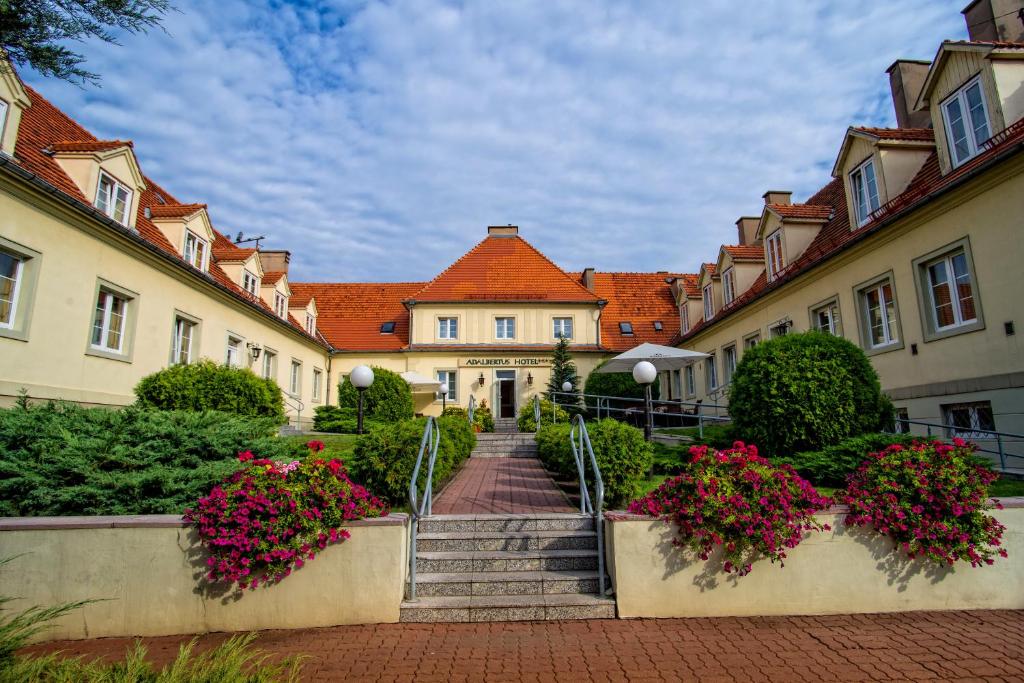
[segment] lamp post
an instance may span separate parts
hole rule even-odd
[[[650,441],[652,434],[652,406],[651,385],[657,377],[657,371],[654,365],[648,361],[640,361],[633,368],[632,373],[634,380],[639,384],[643,385],[645,389],[645,416],[644,433],[646,441]]]
[[[374,374],[371,368],[364,365],[359,365],[352,370],[349,379],[358,392],[358,407],[357,434],[363,434],[363,393],[374,382]]]
[[[571,392],[573,387],[571,382],[567,381],[564,381],[561,387],[563,392],[565,393],[569,393]]]
[[[439,390],[438,390],[442,398],[442,416],[446,407],[446,398],[449,392],[449,388],[447,383],[441,383]]]

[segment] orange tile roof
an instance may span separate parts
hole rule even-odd
[[[833,208],[830,206],[810,204],[809,202],[805,204],[769,204],[768,208],[779,215],[784,218],[826,220],[831,216]]]
[[[214,242],[211,248],[211,252],[218,261],[231,262],[246,261],[257,249],[249,248],[239,248],[228,238],[220,233],[216,233]]]
[[[883,139],[913,141],[934,142],[934,130],[926,128],[886,128],[864,127],[855,127],[852,129]]]
[[[264,271],[264,274],[261,280],[261,284],[265,286],[268,285],[274,285],[285,275],[285,271]]]
[[[520,236],[496,236],[490,235],[409,298],[418,301],[521,301],[596,302],[598,298],[578,281],[557,266]]]
[[[200,210],[208,208],[206,204],[161,204],[157,203],[149,207],[153,218],[180,218],[189,216]]]
[[[679,330],[679,316],[669,280],[679,277],[687,278],[693,276],[664,273],[596,272],[594,276],[594,289],[596,294],[608,302],[603,308],[601,316],[601,346],[613,352],[625,351],[642,343],[668,344]],[[630,322],[633,329],[633,335],[621,334],[619,322]],[[656,330],[654,323],[661,322],[662,330]]]
[[[52,143],[47,147],[54,152],[80,152],[103,151],[125,147],[133,148],[133,141],[113,140],[101,140],[90,139],[86,140],[57,141]]]
[[[687,297],[701,297],[701,292],[699,286],[699,274],[684,274],[679,276],[679,278],[682,284],[682,289]]]
[[[314,297],[319,311],[318,329],[335,349],[342,351],[401,351],[409,346],[409,313],[403,302],[421,289],[425,283],[294,283],[289,284],[293,292],[292,302],[307,302]],[[394,334],[381,334],[380,329],[384,322],[396,322]]]
[[[726,251],[734,261],[753,261],[764,262],[764,248],[759,245],[725,245],[721,248]]]

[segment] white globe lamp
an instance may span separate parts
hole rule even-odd
[[[438,390],[442,398],[442,415],[446,407],[446,398],[449,392],[449,388],[448,384],[443,382],[440,386]]]
[[[569,393],[572,391],[573,387],[572,383],[568,381],[564,381],[561,387],[563,392],[565,393]]]
[[[371,386],[374,380],[374,374],[371,368],[364,365],[359,365],[354,368],[349,376],[349,380],[356,389],[358,393],[358,406],[357,429],[357,434],[363,434],[363,394],[368,387]]]
[[[651,388],[652,383],[657,379],[657,369],[650,361],[640,361],[633,366],[632,374],[635,381],[643,386],[645,390],[645,414],[644,429],[645,439],[650,441],[653,430],[653,422]]]

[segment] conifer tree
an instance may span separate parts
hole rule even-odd
[[[580,379],[569,349],[569,341],[565,336],[561,336],[553,351],[551,373],[547,389],[549,397],[554,392],[563,392],[562,386],[565,381],[572,383],[572,393],[578,394]],[[576,401],[566,401],[566,397],[559,397],[559,404]]]

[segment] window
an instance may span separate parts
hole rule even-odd
[[[24,260],[18,256],[4,251],[0,251],[0,328],[10,329],[14,328],[20,291],[23,279]]]
[[[682,374],[680,370],[676,369],[671,372],[671,382],[670,386],[671,392],[671,398],[678,399],[682,397]]]
[[[685,369],[686,395],[690,397],[695,396],[696,392],[695,385],[695,373],[693,365],[688,365]]]
[[[990,432],[995,430],[994,418],[990,401],[980,401],[976,402],[941,405],[945,424],[949,427],[949,437],[957,436],[963,438],[983,439],[994,437]]]
[[[125,327],[127,315],[127,299],[104,288],[100,288],[97,296],[91,343],[91,347],[96,350],[119,354],[123,352]]]
[[[654,320],[656,321],[653,321],[653,326],[654,330],[658,332],[663,331],[663,325],[662,321],[658,320]]]
[[[204,271],[206,270],[207,256],[208,247],[207,242],[199,237],[191,231],[186,231],[185,242],[183,252],[184,260],[197,269]]]
[[[557,317],[553,319],[553,337],[557,339],[561,338],[572,339],[573,335],[573,319],[570,317]]]
[[[2,137],[5,129],[6,117],[8,109],[8,103],[4,100],[0,98],[0,137]]]
[[[990,135],[987,113],[979,77],[976,77],[942,103],[943,118],[953,167],[958,166],[977,155]]]
[[[689,331],[690,327],[689,319],[688,314],[688,305],[684,302],[679,308],[681,326],[681,330],[684,334]]]
[[[727,305],[733,301],[736,295],[735,284],[735,274],[734,270],[731,266],[723,272],[722,277],[724,300],[725,305]]]
[[[910,433],[909,413],[907,408],[896,408],[895,410],[893,430],[896,433]]]
[[[770,338],[777,338],[786,335],[792,325],[792,322],[788,320],[783,320],[769,326],[769,334]]]
[[[227,342],[226,357],[225,362],[227,366],[234,367],[241,367],[242,363],[242,339],[229,334]]]
[[[515,339],[515,319],[511,317],[499,317],[495,319],[496,327],[495,335],[497,339]]]
[[[757,346],[760,342],[760,333],[754,333],[744,338],[744,351],[752,349]]]
[[[704,317],[705,321],[709,320],[714,316],[713,295],[713,285],[709,283],[703,289],[702,295],[703,299]]]
[[[294,396],[298,396],[301,389],[301,374],[302,366],[301,362],[293,359],[290,366],[289,383],[289,393]]]
[[[736,346],[732,345],[723,350],[723,369],[724,383],[727,384],[730,382],[736,368],[737,360],[737,353]]]
[[[828,302],[821,304],[811,309],[811,323],[812,329],[823,332],[835,335],[841,335],[841,331],[839,323],[839,307],[836,299]]]
[[[453,340],[458,339],[458,323],[457,318],[452,317],[438,318],[438,339]]]
[[[248,270],[243,270],[242,281],[243,289],[251,295],[255,297],[259,287],[259,280],[256,276]]]
[[[870,158],[850,173],[851,187],[858,226],[864,225],[870,218],[871,214],[879,208],[879,198],[873,162]]]
[[[620,334],[629,336],[633,335],[633,327],[631,322],[621,321],[619,325]]]
[[[188,364],[192,359],[193,349],[197,324],[193,321],[176,315],[173,332],[172,355],[172,364]]]
[[[312,400],[317,401],[321,400],[322,377],[322,371],[314,368],[312,378]]]
[[[897,328],[895,302],[891,283],[887,278],[861,291],[861,297],[865,322],[866,341],[870,348],[879,348],[888,346],[898,343],[899,337]]]
[[[767,260],[767,275],[769,282],[780,275],[784,267],[784,263],[782,247],[782,234],[780,229],[770,235],[766,240]]]
[[[275,291],[274,306],[275,313],[282,318],[287,318],[287,297],[280,292]]]
[[[965,325],[977,320],[975,309],[972,283],[966,256],[962,249],[933,261],[927,265],[928,280],[931,308],[936,331]]]
[[[126,188],[106,174],[101,172],[100,174],[95,204],[98,209],[112,219],[123,225],[127,224],[127,217],[131,201],[131,191]]]
[[[393,334],[395,331],[395,327],[396,323],[392,321],[382,323],[379,331],[383,334]]]
[[[454,402],[458,402],[458,397],[457,374],[455,370],[438,370],[436,374],[437,380],[442,383],[447,384],[448,388],[447,401]],[[434,395],[439,402],[442,398],[439,392]]]
[[[709,357],[705,359],[705,372],[707,389],[708,393],[714,390],[718,387],[718,380],[716,360],[715,354],[713,352]]]
[[[277,364],[276,362],[277,358],[277,353],[269,349],[264,349],[262,367],[262,376],[267,379],[276,379]]]
[[[316,332],[316,316],[308,313],[307,312],[305,322],[305,329],[310,335],[315,336]]]

